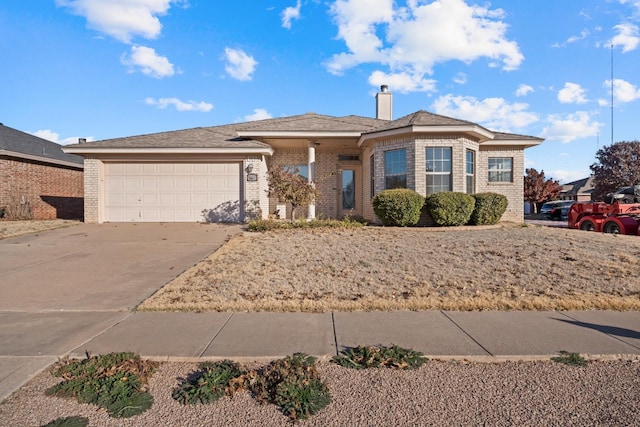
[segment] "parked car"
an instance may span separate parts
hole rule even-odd
[[[562,201],[551,201],[543,204],[540,209],[540,215],[541,213],[544,217],[549,218],[550,215],[552,210],[557,204],[561,202]]]
[[[553,206],[549,215],[549,219],[554,220],[558,220],[567,219],[570,208],[576,201],[570,200],[568,201],[562,201]]]

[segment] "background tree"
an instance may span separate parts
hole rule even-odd
[[[594,196],[596,200],[602,200],[607,193],[614,192],[620,188],[637,184],[640,184],[640,141],[626,141],[618,142],[603,148],[597,151],[596,156],[598,162],[591,165],[590,167],[593,173],[594,181]]]
[[[533,205],[534,213],[538,213],[538,205],[547,201],[555,199],[558,197],[562,189],[557,180],[550,179],[545,179],[545,175],[542,169],[539,173],[535,168],[526,169],[526,174],[524,178],[524,200],[529,202]]]
[[[318,197],[319,193],[314,184],[307,181],[307,179],[299,174],[299,170],[294,168],[280,168],[276,167],[268,170],[269,196],[276,197],[281,201],[291,204],[291,221],[295,221],[295,213],[297,208],[301,206],[308,206]]]

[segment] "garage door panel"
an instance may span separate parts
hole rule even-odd
[[[239,163],[111,163],[106,163],[105,168],[105,220],[115,222],[132,221],[161,222],[190,222],[207,220],[214,221],[240,221],[240,193],[241,187]]]

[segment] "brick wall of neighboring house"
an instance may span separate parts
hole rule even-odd
[[[83,169],[68,167],[9,157],[1,157],[0,162],[0,206],[6,206],[12,203],[21,203],[29,201],[34,219],[83,219]]]

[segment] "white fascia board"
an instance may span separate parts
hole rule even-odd
[[[468,133],[479,139],[481,143],[494,138],[494,134],[481,126],[470,125],[468,126],[409,126],[401,128],[369,133],[365,135],[362,135],[358,142],[358,146],[362,146],[367,139],[374,138],[382,138],[396,136],[406,134],[418,134],[416,133],[427,134]]]
[[[272,147],[266,148],[97,148],[75,147],[63,147],[64,153],[81,154],[250,154],[273,155],[274,151]]]
[[[27,160],[37,161],[42,163],[46,163],[76,168],[83,169],[84,165],[79,163],[69,162],[67,161],[32,155],[1,149],[0,150],[0,156],[4,156],[24,159]]]
[[[513,140],[494,140],[488,141],[481,143],[483,147],[494,146],[521,146],[527,148],[539,145],[544,141],[542,140],[528,140],[515,139]]]
[[[237,131],[237,135],[240,137],[253,138],[266,138],[301,139],[332,138],[357,138],[361,136],[363,132],[355,131],[293,131],[289,132],[285,131]]]

